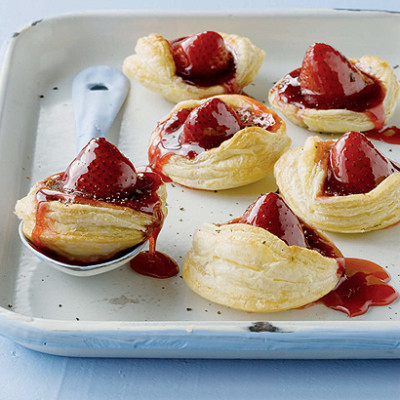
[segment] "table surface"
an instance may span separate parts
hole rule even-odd
[[[242,399],[246,397],[292,399],[336,399],[341,398],[386,399],[398,399],[400,395],[400,361],[396,360],[235,360],[109,359],[92,359],[59,357],[38,353],[24,348],[0,336],[0,399],[8,400],[71,399],[126,399],[130,398],[150,400],[155,399],[183,398],[200,399]],[[199,8],[197,2],[190,3],[186,0],[149,0],[145,2],[134,0],[115,0],[111,3],[106,0],[75,0],[63,1],[41,0],[0,0],[0,43],[4,43],[14,32],[35,20],[66,12],[86,10],[121,9],[156,9],[187,10]],[[200,8],[214,10],[220,9],[311,8],[341,8],[400,11],[400,2],[396,0],[307,0],[250,0],[244,3],[238,0],[203,0]]]

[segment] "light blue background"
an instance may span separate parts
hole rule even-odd
[[[86,359],[51,356],[28,350],[0,336],[0,400],[97,399],[181,399],[242,399],[261,398],[290,399],[400,399],[400,360],[306,360],[302,361],[264,360],[166,360],[118,359]],[[135,1],[121,0],[108,1],[104,0],[87,1],[81,0],[58,1],[52,0],[0,0],[0,44],[23,26],[36,20],[65,12],[93,9],[170,9],[175,10],[198,9],[200,3],[202,9],[245,9],[249,10],[271,8],[338,8],[400,10],[400,1],[366,0],[317,1],[295,0],[266,1],[258,0],[218,0],[187,1],[179,0],[160,1],[154,0]]]

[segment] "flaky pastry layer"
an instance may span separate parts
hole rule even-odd
[[[154,226],[158,226],[162,223],[157,213],[149,214],[113,204],[99,201],[97,206],[85,204],[65,204],[59,201],[49,201],[45,206],[47,207],[44,219],[45,228],[40,235],[40,240],[46,248],[72,261],[89,262],[97,262],[107,259],[120,252],[141,243],[150,236]],[[23,222],[23,233],[32,242],[32,232],[36,224],[36,213],[37,209],[36,192],[45,185],[43,181],[37,183],[26,196],[17,202],[15,208],[15,213]],[[157,193],[162,203],[162,212],[165,217],[167,213],[166,204],[166,188],[164,184],[158,188]]]
[[[364,132],[375,128],[374,119],[369,112],[361,112],[344,109],[330,109],[326,110],[306,107],[302,108],[290,103],[283,102],[279,97],[278,89],[282,80],[273,86],[269,94],[269,100],[272,106],[279,110],[283,114],[293,123],[311,131],[330,133],[345,133],[349,131],[355,131]],[[357,68],[378,80],[385,90],[385,96],[383,102],[383,110],[385,117],[385,123],[389,120],[395,110],[399,93],[399,86],[397,78],[389,64],[378,57],[372,56],[364,56],[359,59],[349,59]]]
[[[125,59],[122,67],[123,71],[127,76],[136,80],[143,84],[147,88],[160,94],[169,101],[176,103],[184,100],[193,99],[199,99],[221,94],[227,93],[227,89],[222,85],[217,85],[206,87],[200,87],[188,84],[176,74],[176,67],[170,50],[170,46],[168,41],[158,34],[150,34],[149,36],[143,37],[138,40],[135,48],[135,53]],[[235,73],[236,85],[240,89],[250,84],[256,76],[265,56],[265,52],[256,46],[247,38],[231,34],[219,33],[223,38],[228,49],[233,53],[235,62]]]
[[[296,214],[305,221],[323,230],[348,233],[363,232],[385,228],[400,221],[400,173],[394,173],[382,181],[376,188],[365,194],[355,194],[343,196],[320,196],[326,176],[326,170],[321,164],[316,162],[317,143],[323,141],[317,137],[309,137],[304,145],[290,150],[283,155],[276,164],[274,172],[278,187],[288,204]]]
[[[242,186],[256,181],[272,173],[274,164],[290,145],[292,140],[286,135],[286,127],[284,121],[276,114],[262,104],[242,95],[222,95],[217,97],[230,106],[240,108],[252,108],[256,104],[272,114],[281,126],[273,133],[257,126],[247,127],[237,132],[229,139],[223,142],[218,147],[202,152],[192,159],[179,155],[172,155],[162,167],[162,173],[173,181],[187,187],[206,190],[216,190],[227,189]],[[197,107],[210,99],[192,100],[179,103],[163,121],[167,120],[180,109]],[[154,141],[159,133],[157,129],[153,132],[150,144]]]
[[[279,238],[262,228],[240,223],[219,226],[206,223],[194,235],[192,247],[186,256],[183,265],[183,277],[188,286],[199,295],[211,301],[233,308],[250,312],[275,312],[303,306],[319,299],[332,290],[338,282],[338,264],[335,259],[322,256],[316,251],[294,246],[288,246]]]

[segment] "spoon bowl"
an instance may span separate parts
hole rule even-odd
[[[79,265],[59,260],[38,250],[25,236],[22,229],[23,222],[20,222],[18,232],[23,245],[27,247],[32,253],[42,261],[61,271],[70,275],[81,276],[91,276],[110,271],[119,267],[128,262],[136,256],[143,249],[147,242],[143,242],[133,247],[122,255],[110,260],[98,263],[83,265]]]
[[[76,123],[76,140],[78,153],[94,137],[104,137],[115,119],[129,91],[129,80],[117,69],[101,65],[88,68],[80,72],[74,79],[72,90],[72,98]],[[51,255],[39,250],[26,238],[23,232],[23,220],[19,226],[19,235],[22,243],[40,259],[55,268],[70,275],[83,276],[90,276],[106,272],[117,268],[134,258],[143,249],[147,240],[125,251],[114,258],[103,262],[81,265],[59,260]]]

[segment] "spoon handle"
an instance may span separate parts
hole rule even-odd
[[[74,79],[72,89],[72,99],[76,123],[76,144],[78,153],[93,137],[104,137],[111,126],[123,103],[127,95],[129,88],[129,81],[121,71],[115,68],[107,66],[100,65],[87,68],[79,73]]]

